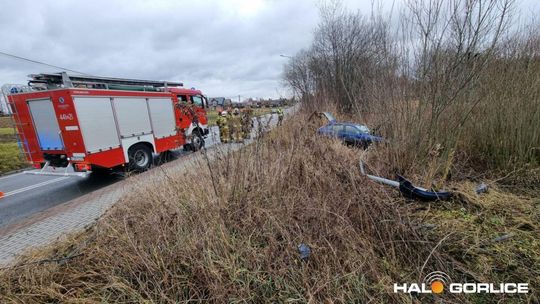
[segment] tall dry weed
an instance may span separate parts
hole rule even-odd
[[[404,296],[392,293],[392,283],[406,278],[416,281],[418,270],[426,263],[425,270],[445,267],[435,255],[426,261],[432,248],[427,246],[400,210],[401,198],[383,187],[372,184],[360,174],[356,164],[362,152],[347,148],[337,142],[317,137],[302,116],[240,151],[219,153],[216,160],[208,164],[202,157],[193,166],[193,170],[181,175],[166,175],[156,184],[141,185],[141,189],[121,201],[92,228],[70,240],[25,258],[63,257],[75,252],[82,254],[62,262],[26,265],[3,271],[0,275],[0,299],[4,302],[148,301],[167,302],[208,300],[212,302],[235,301],[259,302],[284,301],[317,302],[325,301],[350,302],[358,301],[393,302],[405,300]],[[311,247],[312,256],[305,262],[300,259],[297,246],[302,243]]]

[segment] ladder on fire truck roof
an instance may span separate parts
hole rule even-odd
[[[85,88],[108,89],[135,90],[148,91],[159,91],[160,88],[175,87],[180,87],[184,84],[180,82],[162,81],[143,80],[135,79],[127,79],[106,77],[79,75],[69,75],[65,72],[48,74],[44,73],[40,74],[32,74],[28,76],[33,79],[28,82],[31,87],[38,90],[62,88],[85,87]]]
[[[9,94],[19,93],[33,91],[29,86],[10,84],[6,84],[1,87],[1,90],[8,108],[11,113],[10,115],[13,131],[16,138],[17,143],[20,153],[20,157],[24,162],[28,161],[32,162],[32,153],[35,151],[30,151],[27,139],[25,138],[24,133],[19,131],[27,124],[18,121],[18,114],[16,105],[8,99]]]

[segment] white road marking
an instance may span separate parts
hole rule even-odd
[[[8,197],[12,195],[18,194],[24,192],[40,187],[57,182],[61,181],[62,180],[68,179],[70,177],[61,177],[59,178],[58,178],[46,181],[15,190],[5,193],[4,194],[3,198]]]
[[[17,173],[11,174],[4,176],[0,177],[0,180],[6,179],[12,177],[17,176],[25,173],[23,172],[19,172]]]

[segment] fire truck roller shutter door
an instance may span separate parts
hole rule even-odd
[[[174,106],[173,101],[169,98],[149,98],[148,102],[151,118],[152,127],[155,138],[161,138],[175,135],[177,133],[176,128],[174,110]]]
[[[106,150],[120,146],[120,141],[111,104],[110,98],[106,97],[74,97],[74,104],[76,109],[77,115],[85,146],[87,152],[97,152],[101,150]]]
[[[133,145],[140,142],[148,142],[152,147],[153,152],[155,152],[155,145],[146,98],[138,97],[114,97],[113,100],[114,109],[120,133],[121,142],[126,162],[129,160],[128,150]]]
[[[51,99],[40,99],[38,100],[30,100],[28,103],[32,118],[35,127],[41,150],[63,150],[64,146],[60,134],[60,130]]]

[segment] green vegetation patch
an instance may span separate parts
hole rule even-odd
[[[538,238],[540,231],[538,220],[540,216],[540,193],[536,190],[532,190],[527,193],[514,194],[505,189],[501,188],[495,183],[491,183],[489,192],[484,194],[475,194],[476,184],[468,181],[461,181],[454,184],[458,197],[450,202],[436,202],[429,204],[412,203],[415,209],[411,214],[421,221],[416,224],[427,238],[435,242],[442,240],[439,250],[446,256],[446,262],[451,263],[459,276],[452,279],[458,282],[474,281],[481,282],[524,282],[529,284],[533,294],[538,295],[537,287],[540,283],[540,242]],[[513,297],[509,302],[519,302],[524,300]]]
[[[0,135],[13,135],[14,133],[14,129],[12,128],[6,127],[8,128],[0,128]]]
[[[0,143],[12,143],[16,142],[16,137],[15,137],[13,128],[0,128]]]
[[[29,166],[26,162],[21,160],[20,156],[20,152],[17,143],[0,143],[0,174],[2,174],[14,170],[20,169]]]

